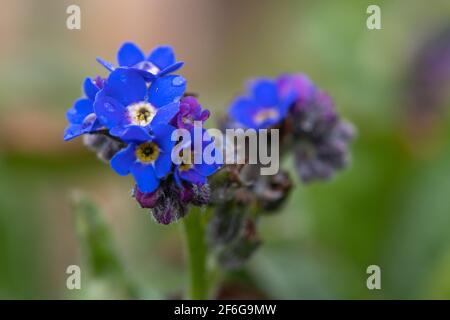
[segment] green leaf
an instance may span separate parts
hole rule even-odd
[[[86,283],[90,293],[96,292],[96,298],[98,298],[97,293],[108,298],[137,298],[140,296],[139,291],[130,281],[126,275],[113,241],[113,236],[109,227],[105,222],[96,205],[85,196],[78,193],[73,195],[73,211],[75,220],[76,230],[81,246],[82,254],[89,272],[90,280]],[[98,288],[104,288],[99,291]]]

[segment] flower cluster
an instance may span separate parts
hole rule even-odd
[[[278,129],[281,133],[280,154],[293,150],[296,170],[301,180],[305,183],[330,178],[336,170],[344,168],[348,161],[349,151],[349,144],[354,134],[353,126],[341,120],[330,97],[316,86],[302,73],[292,75],[282,75],[275,79],[261,78],[249,83],[248,94],[237,97],[230,105],[228,116],[224,123],[225,128]],[[220,174],[225,176],[217,186],[213,184],[212,201],[216,207],[216,213],[209,223],[209,240],[223,265],[227,267],[235,267],[244,262],[258,246],[260,242],[257,232],[258,218],[263,214],[274,212],[283,205],[292,187],[292,182],[287,171],[281,170],[276,175],[264,176],[259,174],[259,164],[230,165]]]
[[[111,72],[106,78],[98,77],[94,79],[87,78],[83,85],[85,97],[78,99],[67,113],[69,124],[63,137],[66,141],[85,134],[85,142],[87,146],[97,152],[100,158],[110,162],[112,169],[118,174],[124,176],[131,174],[135,181],[134,195],[138,203],[144,208],[151,208],[155,218],[159,223],[167,224],[183,216],[186,212],[188,204],[203,205],[207,203],[209,198],[209,190],[206,178],[219,169],[218,165],[195,164],[189,159],[175,166],[171,157],[176,142],[172,138],[172,134],[177,128],[193,129],[193,121],[207,121],[210,112],[203,109],[195,97],[185,95],[186,81],[183,77],[172,73],[180,68],[184,63],[175,61],[175,56],[172,49],[166,46],[157,47],[146,58],[140,49],[132,43],[125,43],[117,53],[118,67],[101,59],[97,60]],[[193,143],[183,143],[183,151],[193,152]]]
[[[208,206],[214,213],[208,216],[207,238],[211,249],[217,254],[218,261],[227,267],[237,267],[261,245],[257,227],[259,218],[263,215],[275,212],[285,203],[293,184],[288,172],[282,169],[272,175],[261,175],[262,164],[225,164],[203,161],[204,152],[209,146],[202,141],[198,150],[198,142],[176,135],[181,131],[213,140],[207,131],[197,124],[202,124],[210,117],[210,112],[202,108],[196,97],[185,93],[186,81],[181,75],[174,74],[184,63],[177,62],[171,48],[166,46],[157,47],[147,56],[133,43],[124,43],[117,53],[117,66],[100,58],[96,59],[110,72],[106,77],[86,78],[83,85],[84,94],[67,112],[68,125],[63,138],[68,141],[83,134],[86,146],[97,153],[99,158],[109,163],[114,171],[121,176],[132,175],[135,181],[132,195],[142,208],[150,209],[156,221],[163,224],[168,224],[185,216],[189,206]],[[249,83],[247,94],[238,97],[232,102],[222,127],[245,129],[278,129],[280,133],[280,156],[293,149],[296,169],[301,180],[305,182],[330,178],[337,170],[344,168],[348,161],[350,142],[354,134],[353,127],[340,118],[330,97],[302,74],[282,75],[275,79],[261,78]],[[214,150],[210,155],[214,157],[224,150]],[[180,155],[181,161],[174,161],[173,153]],[[257,131],[258,137],[263,137],[262,131]],[[236,154],[240,146],[230,152]]]
[[[229,112],[230,120],[227,126],[259,129],[264,128],[279,128],[283,135],[281,139],[285,149],[294,149],[296,167],[299,175],[303,182],[330,178],[336,170],[344,168],[348,162],[348,145],[354,134],[353,127],[348,123],[340,119],[332,100],[328,95],[313,84],[308,77],[302,74],[283,75],[275,79],[259,79],[251,82],[248,95],[237,97],[231,105]]]

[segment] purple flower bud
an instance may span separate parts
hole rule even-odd
[[[158,200],[161,195],[161,191],[162,190],[158,189],[152,192],[146,193],[140,191],[137,186],[134,189],[133,195],[142,208],[152,208],[156,206]]]
[[[344,168],[347,165],[349,156],[348,144],[351,140],[354,134],[354,129],[349,123],[343,122],[338,122],[331,130],[329,134],[317,140],[312,139],[308,140],[306,139],[296,144],[295,149],[295,165],[298,173],[303,182],[308,182],[320,179],[322,180],[329,179],[336,170]]]
[[[189,186],[187,186],[183,185],[180,189],[179,194],[180,200],[185,203],[189,203],[193,198],[194,197],[194,193],[193,189]]]
[[[160,197],[155,206],[151,210],[152,215],[157,222],[161,224],[167,225],[174,221],[176,221],[181,218],[185,216],[187,212],[187,205],[181,202],[175,195],[165,194]]]
[[[185,203],[190,203],[197,206],[200,206],[209,204],[210,196],[211,193],[209,185],[207,183],[200,185],[188,183],[183,183],[178,192],[180,200]]]
[[[204,122],[208,119],[210,114],[209,110],[202,110],[201,106],[196,98],[192,96],[184,96],[180,101],[180,110],[176,117],[175,117],[173,125],[179,128],[189,129],[188,130],[192,129],[194,125],[194,121],[199,121]]]
[[[154,218],[158,223],[165,224],[169,224],[174,221],[176,221],[186,215],[188,206],[188,203],[181,199],[180,194],[180,190],[176,183],[172,179],[164,180],[156,191],[158,195],[155,195],[156,200],[154,204],[151,208],[151,212]]]
[[[294,135],[302,136],[307,135],[314,137],[320,137],[328,132],[335,125],[338,120],[338,116],[335,110],[334,104],[331,98],[325,93],[321,91],[317,91],[315,97],[315,99],[306,104],[300,103],[296,103],[292,111],[292,119],[294,131]]]
[[[94,79],[94,83],[99,89],[103,89],[104,85],[106,79],[105,79],[100,76],[96,76]]]
[[[201,185],[189,184],[178,185],[173,179],[169,178],[170,179],[163,180],[160,185],[155,191],[148,193],[141,192],[136,185],[133,195],[142,208],[150,208],[153,216],[158,223],[164,224],[168,224],[185,216],[189,205],[203,206],[209,203],[210,189],[208,184]]]

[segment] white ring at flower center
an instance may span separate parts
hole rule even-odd
[[[153,119],[156,114],[157,110],[153,105],[147,102],[139,102],[130,105],[127,107],[130,120],[132,124],[142,126],[147,126]]]
[[[154,75],[156,75],[161,71],[157,66],[152,63],[148,61],[143,61],[135,65],[135,68],[148,72]]]
[[[276,120],[279,118],[280,114],[278,110],[274,108],[266,108],[261,110],[254,115],[253,120],[258,124],[260,124],[266,121],[267,120]]]

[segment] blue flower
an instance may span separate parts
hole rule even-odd
[[[72,108],[67,111],[66,115],[69,125],[65,130],[64,136],[64,140],[67,141],[83,134],[92,132],[101,129],[102,125],[95,114],[93,104],[97,93],[103,86],[103,79],[97,76],[94,80],[90,78],[86,78],[83,84],[83,89],[85,96],[76,100]]]
[[[185,90],[186,86],[186,82],[183,77],[176,75],[167,75],[157,79],[148,87],[143,77],[138,73],[131,69],[118,68],[111,73],[104,87],[97,95],[94,105],[95,112],[102,123],[110,130],[110,134],[120,138],[126,142],[149,140],[151,137],[151,130],[153,126],[159,123],[167,124],[176,115],[179,110],[179,101]]]
[[[219,170],[221,164],[215,163],[207,163],[203,153],[207,144],[203,141],[201,150],[194,150],[195,142],[191,140],[188,141],[183,141],[182,144],[181,154],[183,155],[183,159],[181,163],[175,166],[174,173],[174,178],[178,186],[182,187],[183,181],[197,185],[204,185],[207,181],[207,177]],[[202,137],[205,132],[204,128],[195,128],[191,130],[191,137]],[[212,155],[220,150],[214,149]],[[197,134],[193,133],[198,130]],[[196,152],[202,152],[199,154]]]
[[[129,42],[125,42],[118,51],[117,55],[117,59],[119,67],[125,67],[138,70],[147,80],[152,80],[156,77],[160,77],[175,71],[182,67],[184,63],[182,62],[176,62],[173,50],[170,46],[158,46],[146,57],[140,48],[133,43]],[[117,69],[114,65],[98,57],[97,61],[110,71]]]
[[[249,96],[240,96],[232,103],[229,110],[229,114],[233,120],[237,122],[242,126],[249,128],[257,129],[268,128],[281,122],[286,116],[290,107],[294,101],[295,97],[294,91],[286,95],[280,95],[276,82],[269,79],[257,79],[251,86]]]
[[[166,124],[153,125],[153,136],[149,139],[140,140],[138,139],[134,142],[129,144],[126,148],[115,154],[110,163],[112,168],[120,175],[125,176],[131,173],[134,178],[139,191],[146,193],[155,191],[158,187],[161,179],[165,177],[170,172],[172,167],[171,152],[175,142],[171,140],[172,133],[175,128]]]

